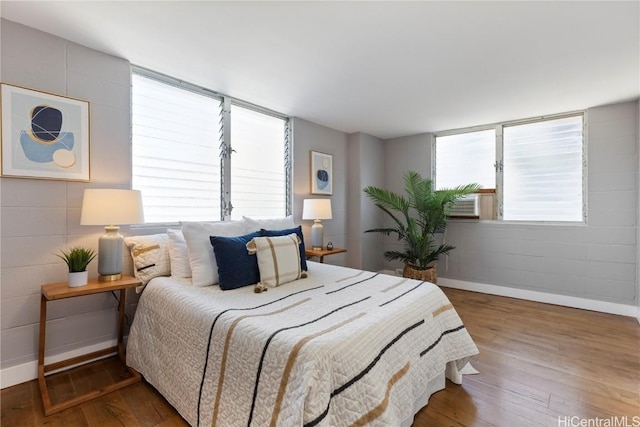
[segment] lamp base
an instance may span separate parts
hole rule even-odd
[[[313,250],[323,250],[323,226],[320,220],[316,219],[311,229],[311,246]]]
[[[122,278],[122,274],[120,273],[116,274],[106,275],[100,275],[98,276],[98,280],[101,282],[109,282],[119,280]]]
[[[124,237],[119,234],[119,226],[105,226],[105,233],[99,238],[98,247],[98,269],[99,281],[107,282],[121,279],[123,260]]]

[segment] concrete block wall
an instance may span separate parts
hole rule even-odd
[[[131,71],[129,62],[10,21],[1,19],[0,79],[6,83],[90,101],[91,151],[91,179],[89,183],[26,179],[0,178],[0,242],[1,264],[0,289],[1,310],[0,355],[3,387],[35,377],[37,359],[40,286],[47,283],[66,280],[66,265],[53,254],[61,249],[75,245],[83,245],[97,249],[98,239],[104,227],[81,226],[79,222],[83,191],[87,188],[131,188],[130,101]],[[310,149],[333,154],[334,190],[332,197],[333,219],[325,221],[325,241],[332,241],[336,246],[347,247],[348,240],[347,217],[347,134],[294,117],[294,215],[296,223],[301,223],[306,236],[310,236],[311,221],[302,221],[302,200],[310,196]],[[55,358],[115,340],[116,311],[117,303],[110,293],[52,302],[48,304],[47,356]],[[125,235],[139,235],[165,232],[163,227],[123,227],[120,232]],[[127,313],[129,320],[133,320],[138,296],[131,292],[127,299]],[[326,258],[325,262],[346,266],[346,256],[342,254]],[[97,264],[94,260],[89,267],[90,276],[97,276]],[[125,254],[125,271],[131,271],[131,259]]]
[[[47,180],[0,178],[1,309],[1,369],[26,364],[34,367],[37,356],[40,286],[46,283],[66,280],[66,265],[53,254],[64,248],[76,245],[83,245],[97,249],[98,236],[104,232],[102,227],[79,226],[83,190],[90,187],[129,188],[131,179],[130,142],[130,64],[125,60],[104,54],[13,22],[1,20],[1,58],[0,79],[5,83],[85,100],[90,102],[90,128],[91,183]],[[48,307],[47,356],[116,339],[116,301],[109,293],[89,297],[51,302]],[[135,298],[131,298],[128,310],[130,318],[135,307]],[[96,276],[96,261],[89,265],[90,274]],[[125,268],[131,268],[127,258]],[[122,230],[127,235],[128,230],[125,226]]]
[[[446,239],[456,247],[449,257],[439,260],[439,277],[522,290],[527,290],[632,306],[638,305],[637,269],[638,265],[638,240],[636,228],[638,217],[638,101],[629,102],[587,109],[588,185],[588,219],[586,224],[569,225],[459,220],[450,221]],[[418,166],[421,173],[431,174],[431,159],[427,152],[429,134],[424,134],[422,143],[410,145],[417,137],[386,141],[386,156],[387,186],[399,190],[402,186],[398,181],[403,171],[416,164],[416,158],[425,159]]]

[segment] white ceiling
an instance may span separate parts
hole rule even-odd
[[[115,1],[97,2],[67,1],[0,1],[2,17],[129,60],[135,64],[278,111],[349,133],[360,132],[387,138],[563,112],[637,98],[640,94],[640,2],[576,2],[446,2],[424,1],[400,2],[260,2]]]

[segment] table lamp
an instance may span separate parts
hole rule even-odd
[[[317,250],[323,249],[323,226],[321,222],[322,219],[332,219],[331,199],[304,199],[303,204],[302,220],[314,220],[314,224],[311,228],[311,243],[312,249]]]
[[[80,224],[85,225],[105,225],[105,233],[99,238],[98,253],[98,267],[99,281],[111,281],[120,279],[122,274],[124,238],[119,232],[119,225],[144,223],[142,199],[140,191],[134,190],[112,189],[86,189],[84,193]]]

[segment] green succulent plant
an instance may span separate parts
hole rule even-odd
[[[63,260],[64,260],[68,267],[69,272],[80,272],[85,271],[89,263],[95,258],[96,254],[94,250],[76,246],[78,247],[73,247],[66,251],[61,249],[60,254],[54,254]]]

